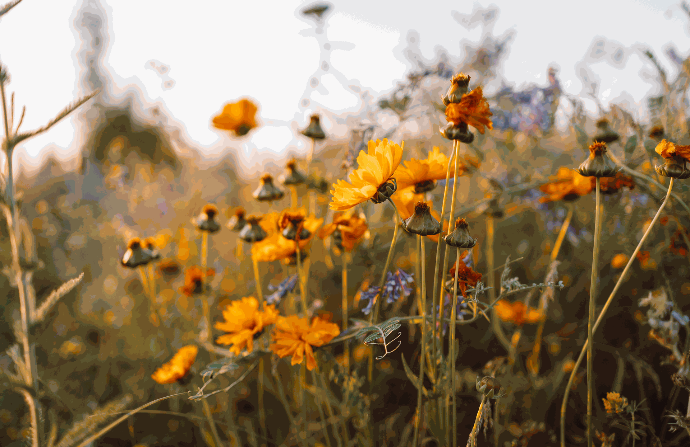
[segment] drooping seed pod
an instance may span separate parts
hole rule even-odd
[[[600,142],[596,142],[589,146],[590,154],[587,160],[586,160],[579,166],[578,171],[582,176],[597,177],[613,177],[620,170],[606,154],[607,148],[606,143]]]
[[[135,268],[139,266],[148,264],[153,258],[151,252],[143,247],[140,238],[134,237],[128,242],[127,249],[121,260],[122,265],[129,268]]]
[[[247,216],[247,223],[244,228],[240,231],[239,236],[242,240],[248,243],[252,243],[261,241],[267,237],[267,233],[259,224],[261,217],[253,216]]]
[[[670,158],[664,158],[664,165],[656,165],[655,170],[658,174],[666,177],[670,177],[680,179],[685,179],[690,178],[690,169],[687,168],[685,159],[681,157],[672,157]]]
[[[296,160],[292,159],[286,165],[286,170],[285,174],[281,176],[281,181],[284,185],[289,186],[293,186],[305,183],[307,178],[297,169],[297,164]]]
[[[260,182],[260,186],[254,191],[253,196],[256,200],[261,201],[274,201],[282,199],[285,193],[279,189],[274,185],[273,181],[273,177],[269,174],[264,174],[261,178]]]
[[[302,134],[314,140],[322,140],[326,138],[325,132],[323,130],[320,124],[320,119],[319,115],[315,114],[310,117],[310,124],[305,129],[301,131]]]
[[[455,229],[448,235],[444,237],[445,243],[453,247],[464,248],[472,248],[477,244],[477,239],[470,236],[469,231],[469,226],[464,218],[457,218],[455,225]]]
[[[407,219],[403,221],[403,228],[407,231],[411,233],[423,236],[435,235],[441,233],[441,224],[431,215],[429,207],[427,203],[421,201],[416,203],[414,213]]]
[[[242,230],[246,226],[247,222],[245,218],[246,213],[244,209],[240,207],[236,209],[233,216],[228,220],[227,226],[231,231],[238,232]]]
[[[220,231],[220,224],[216,222],[215,218],[218,214],[218,210],[216,206],[212,204],[208,204],[203,207],[202,211],[198,217],[193,222],[200,231],[204,231],[210,233],[214,233]]]
[[[312,235],[304,226],[305,216],[303,212],[298,212],[284,211],[279,218],[279,228],[282,230],[281,235],[288,240],[306,240]]]

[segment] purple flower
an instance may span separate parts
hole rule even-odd
[[[406,285],[413,283],[412,275],[405,273],[401,268],[395,273],[387,272],[386,281],[384,287],[385,294],[387,295],[387,303],[392,303],[398,300],[402,296],[407,297],[411,293],[412,289]]]
[[[361,292],[360,297],[360,301],[370,301],[362,310],[365,315],[369,315],[369,314],[373,308],[374,302],[379,290],[379,286],[373,286],[366,290]]]
[[[278,286],[268,285],[269,290],[275,293],[266,297],[266,302],[269,304],[276,304],[289,293],[293,291],[297,283],[298,277],[296,274],[282,281]]]

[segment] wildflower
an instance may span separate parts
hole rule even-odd
[[[427,158],[422,160],[414,159],[404,162],[404,167],[400,167],[395,171],[395,175],[398,187],[401,190],[414,185],[414,192],[418,194],[430,191],[435,187],[435,181],[445,179],[448,166],[452,162],[445,154],[441,153],[438,147],[433,147]],[[458,169],[461,176],[467,169],[463,164],[459,163]]]
[[[256,200],[261,201],[273,201],[282,199],[284,195],[284,192],[277,188],[273,183],[273,177],[269,174],[264,174],[260,180],[260,186],[254,191],[253,196]]]
[[[627,398],[620,396],[620,393],[608,392],[606,398],[602,399],[607,413],[612,414],[618,414],[624,412],[628,404]]]
[[[483,96],[483,92],[481,87],[477,87],[469,93],[464,94],[460,102],[456,103],[451,102],[446,108],[446,120],[457,126],[463,123],[473,126],[483,135],[485,125],[489,129],[493,129],[492,121],[487,117],[492,116],[487,100]]]
[[[275,304],[280,302],[286,295],[294,290],[297,284],[298,277],[297,273],[287,278],[281,282],[278,286],[268,285],[269,291],[275,292],[265,298],[268,304]]]
[[[655,151],[664,158],[665,164],[663,165],[657,165],[655,168],[657,173],[664,176],[682,179],[686,179],[690,177],[690,170],[686,166],[686,161],[690,160],[690,146],[683,146],[677,145],[664,139],[656,146]]]
[[[408,285],[413,283],[413,279],[411,274],[408,274],[401,269],[398,269],[396,273],[387,272],[386,281],[384,285],[384,291],[387,296],[387,303],[392,303],[400,299],[400,298],[409,296],[412,290]]]
[[[455,274],[456,268],[459,268],[458,273],[458,287],[463,297],[466,297],[465,293],[469,286],[474,288],[478,283],[478,281],[482,278],[482,274],[476,272],[471,268],[465,265],[461,259],[451,267],[449,273],[451,280],[445,284],[450,285],[450,291],[452,292],[454,288]],[[464,252],[461,256],[464,257]]]
[[[472,248],[476,245],[477,239],[470,236],[469,231],[469,226],[464,218],[457,218],[455,225],[455,229],[448,235],[443,238],[448,245],[460,248]]]
[[[357,301],[368,301],[367,305],[361,310],[365,315],[369,315],[372,309],[379,291],[379,286],[372,286],[365,290],[360,291],[357,297]]]
[[[241,207],[236,208],[232,217],[228,220],[227,226],[231,231],[238,232],[242,230],[245,226],[247,224],[247,220],[245,219],[246,211]]]
[[[225,321],[215,323],[214,327],[227,333],[216,339],[216,343],[224,345],[233,345],[230,350],[238,356],[245,347],[248,353],[253,352],[253,341],[254,337],[261,333],[264,327],[274,323],[278,317],[278,312],[273,304],[265,306],[263,311],[258,310],[259,304],[256,298],[252,297],[246,297],[239,300],[234,301],[223,310],[223,316]]]
[[[635,185],[633,178],[618,172],[612,177],[605,177],[601,178],[600,183],[600,192],[603,194],[613,194],[619,191],[624,187],[626,187],[630,190],[634,189]]]
[[[202,284],[204,277],[202,269],[196,265],[185,269],[185,282],[184,286],[180,288],[180,292],[188,296],[193,296],[191,295],[202,293]],[[215,275],[215,270],[213,269],[207,268],[206,276],[210,277]]]
[[[562,167],[558,170],[555,180],[540,187],[540,190],[549,196],[540,198],[540,203],[562,200],[567,201],[572,201],[582,196],[589,194],[595,187],[593,179],[580,175],[578,172],[568,168]]]
[[[409,187],[398,191],[391,198],[399,213],[402,220],[404,221],[408,219],[414,214],[415,206],[423,197],[421,194],[416,194],[413,187]],[[430,209],[431,216],[436,220],[440,222],[441,216],[433,208],[432,201],[425,202]],[[428,235],[427,237],[437,243],[439,235]],[[447,231],[448,227],[448,222],[444,220],[443,227],[443,232]]]
[[[329,342],[340,333],[338,325],[324,321],[318,317],[314,317],[310,326],[308,318],[301,318],[294,315],[286,317],[279,317],[275,325],[272,335],[274,342],[269,347],[273,352],[281,358],[292,355],[291,365],[301,364],[306,355],[306,368],[312,372],[317,366],[312,347],[319,347]]]
[[[286,170],[285,174],[281,177],[281,181],[284,185],[288,186],[293,185],[291,186],[302,184],[306,182],[306,177],[302,173],[297,170],[297,163],[295,159],[291,159],[286,165]]]
[[[441,224],[431,215],[429,206],[426,202],[420,201],[415,206],[414,214],[407,219],[403,221],[403,228],[407,231],[411,233],[423,236],[440,234],[441,230]]]
[[[613,447],[613,442],[615,438],[615,433],[613,433],[609,436],[608,437],[605,433],[599,432],[597,429],[595,432],[598,440],[602,442],[601,447]]]
[[[121,260],[122,265],[129,268],[135,268],[139,266],[148,264],[153,258],[153,254],[147,249],[143,247],[141,239],[137,237],[134,237],[128,242],[126,251]]]
[[[600,142],[609,144],[616,141],[620,138],[619,134],[609,128],[609,122],[606,118],[602,118],[596,122],[596,126],[599,130],[599,133],[593,137],[593,142]]]
[[[186,376],[195,360],[198,352],[197,346],[193,345],[188,345],[178,350],[172,359],[154,372],[151,377],[159,384],[170,384],[181,380]]]
[[[606,143],[602,142],[596,142],[589,146],[590,155],[587,160],[586,160],[579,166],[578,171],[581,175],[591,177],[613,177],[619,170],[611,160],[606,153],[607,151]]]
[[[263,218],[256,216],[247,216],[247,222],[243,229],[240,231],[239,236],[242,240],[248,243],[253,243],[261,241],[265,239],[267,235],[266,231],[263,228],[259,223]]]
[[[334,186],[331,192],[333,198],[329,208],[339,211],[347,210],[360,203],[371,200],[375,203],[380,203],[390,198],[397,188],[396,180],[391,178],[401,161],[403,147],[385,139],[368,142],[368,154],[363,151],[359,153],[357,160],[359,168],[349,175],[350,184],[340,179]]]
[[[252,258],[261,262],[271,262],[276,260],[287,259],[291,256],[296,255],[297,247],[297,242],[286,238],[277,231],[263,240],[252,245]],[[310,234],[305,238],[299,240],[299,249],[307,248],[306,247],[313,237],[314,233],[323,223],[323,218],[317,219],[312,215],[303,220],[303,228]],[[303,260],[306,253],[302,253]]]
[[[306,214],[303,210],[291,211],[286,211],[282,212],[279,218],[279,227],[282,231],[281,235],[285,238],[291,240],[306,240],[311,236],[311,232],[304,227],[304,223]]]
[[[256,105],[251,101],[247,99],[241,99],[240,101],[225,105],[222,112],[213,118],[213,126],[218,129],[232,131],[238,137],[246,135],[249,131],[257,126],[255,119],[255,115],[258,109]]]
[[[301,131],[302,134],[314,140],[322,140],[326,138],[325,134],[320,124],[320,119],[319,115],[315,114],[310,117],[310,123],[307,128]]]
[[[346,213],[337,213],[334,215],[333,222],[320,230],[319,237],[323,239],[331,235],[335,244],[339,249],[343,249],[347,251],[352,251],[357,243],[364,237],[368,230],[367,224],[363,214],[355,216],[350,212]]]
[[[446,94],[442,96],[443,105],[447,106],[451,103],[460,103],[463,97],[468,91],[469,82],[471,78],[470,76],[464,73],[458,73],[451,78],[451,84]]]
[[[194,220],[194,223],[200,231],[202,231],[210,233],[214,233],[220,230],[220,226],[215,220],[215,218],[218,214],[218,208],[212,204],[208,204],[203,207],[201,214]]]
[[[611,262],[611,266],[614,268],[618,269],[624,267],[627,263],[629,259],[629,258],[626,254],[620,253],[614,256]]]
[[[518,326],[536,323],[543,319],[543,313],[533,308],[527,308],[523,302],[519,301],[511,302],[501,299],[495,304],[494,308],[497,312],[499,318],[504,321],[509,321]]]

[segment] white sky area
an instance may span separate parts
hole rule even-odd
[[[109,48],[106,54],[106,67],[120,90],[135,86],[143,91],[144,109],[158,102],[185,128],[188,139],[209,156],[225,148],[243,148],[245,156],[264,151],[280,152],[289,147],[304,148],[307,142],[297,131],[308,123],[308,112],[295,112],[311,76],[318,68],[321,50],[313,33],[314,23],[295,12],[312,3],[293,0],[205,0],[196,2],[164,0],[102,0],[109,17]],[[567,93],[579,95],[583,88],[576,75],[576,64],[586,56],[596,35],[629,47],[642,44],[652,48],[672,80],[678,71],[663,51],[672,43],[683,58],[690,48],[688,19],[677,0],[635,1],[631,0],[529,1],[501,0],[478,3],[458,1],[329,0],[334,8],[327,21],[327,37],[333,44],[330,70],[379,96],[390,92],[412,67],[402,55],[410,29],[419,33],[422,56],[431,62],[439,46],[446,48],[454,61],[463,57],[460,41],[466,39],[477,45],[481,40],[481,26],[467,31],[453,17],[453,11],[468,15],[476,8],[496,5],[500,12],[493,31],[496,37],[511,29],[516,31],[501,73],[518,88],[531,83],[546,87],[546,69],[551,65],[558,67],[561,84]],[[0,20],[0,60],[9,68],[19,113],[23,104],[28,108],[22,129],[29,130],[41,126],[80,94],[79,79],[82,70],[75,58],[81,41],[72,24],[82,1],[60,0],[25,0]],[[641,78],[640,71],[655,72],[639,52],[631,54],[622,70],[600,62],[589,67],[602,82],[598,92],[604,107],[626,92],[642,107],[646,96],[657,93],[655,87]],[[258,119],[263,125],[246,138],[236,139],[211,127],[211,120],[225,104],[243,97],[253,98],[260,105]],[[59,158],[67,160],[76,148],[77,119],[66,119],[47,133],[24,144],[22,149],[29,157],[24,162],[38,163],[49,145],[57,148]],[[328,73],[321,80],[328,93],[314,91],[310,97],[334,114],[357,110],[359,98],[340,86],[338,77]],[[146,66],[151,59],[171,67],[164,77]],[[584,101],[592,117],[597,113],[593,100]],[[171,89],[162,85],[167,78],[175,81]],[[323,124],[329,134],[329,122]]]

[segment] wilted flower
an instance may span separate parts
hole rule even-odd
[[[297,163],[295,159],[291,159],[286,165],[286,170],[285,174],[281,178],[281,182],[285,185],[289,186],[302,184],[306,182],[306,177],[302,173],[297,170]]]
[[[282,212],[279,218],[279,228],[282,230],[281,235],[285,238],[291,240],[305,240],[311,237],[311,232],[304,226],[306,215],[304,210],[291,211],[287,210]]]
[[[218,214],[218,210],[216,206],[212,204],[208,204],[203,207],[201,214],[194,220],[194,223],[199,230],[210,233],[214,233],[220,230],[220,226],[215,220],[215,218]]]
[[[142,242],[139,237],[134,237],[128,242],[127,249],[121,260],[121,264],[126,267],[135,268],[139,266],[148,264],[153,258],[153,254],[142,246]]]
[[[509,302],[509,301],[501,299],[494,306],[495,309],[499,318],[504,321],[510,322],[518,326],[521,326],[525,324],[531,324],[539,322],[543,317],[543,313],[535,309],[531,308],[528,309],[522,301]]]
[[[334,215],[333,222],[320,230],[319,237],[323,239],[332,235],[334,243],[339,249],[343,249],[347,251],[352,251],[357,243],[364,237],[368,229],[367,223],[363,215],[354,216],[350,211],[346,213],[337,213]]]
[[[602,399],[607,413],[612,414],[616,414],[624,412],[628,404],[627,398],[620,396],[620,393],[608,392],[606,398]]]
[[[253,243],[261,241],[265,239],[267,235],[267,233],[259,223],[263,219],[258,216],[248,216],[246,220],[247,222],[243,229],[239,232],[239,238],[248,243]]]
[[[185,282],[184,286],[180,288],[180,292],[188,296],[201,293],[203,292],[202,285],[204,278],[203,270],[197,266],[193,266],[185,269]],[[211,277],[215,275],[215,269],[207,268],[206,276]]]
[[[244,228],[248,221],[245,219],[246,213],[242,206],[235,209],[232,217],[228,220],[227,227],[234,232],[240,232]]]
[[[339,211],[347,210],[360,203],[371,200],[375,203],[380,203],[390,198],[397,188],[397,184],[392,177],[401,161],[403,147],[385,139],[368,142],[368,154],[363,151],[359,153],[357,160],[359,167],[348,176],[350,183],[340,180],[334,185],[331,192],[333,198],[329,208]]]
[[[413,215],[403,221],[402,225],[405,230],[411,233],[423,236],[436,235],[441,232],[441,224],[431,215],[429,206],[426,202],[420,201],[415,205],[415,209]]]
[[[635,185],[633,178],[619,172],[613,177],[604,177],[600,179],[600,190],[601,194],[613,194],[617,192],[626,187],[630,190],[634,189]]]
[[[269,174],[264,174],[260,180],[260,186],[254,191],[253,196],[256,200],[261,201],[273,201],[282,199],[284,196],[284,192],[279,189],[274,185],[273,181],[273,177]]]
[[[247,99],[242,99],[238,102],[225,105],[222,112],[213,118],[213,126],[218,129],[232,131],[237,136],[244,136],[252,129],[256,127],[255,115],[258,109],[256,105],[251,101]]]
[[[298,277],[297,273],[287,278],[281,282],[278,286],[268,285],[268,289],[274,293],[266,297],[266,302],[269,304],[276,304],[280,302],[286,295],[294,290],[297,284]]]
[[[583,176],[574,170],[564,167],[560,167],[557,173],[555,180],[540,187],[540,190],[549,196],[540,198],[540,203],[562,200],[567,201],[572,201],[580,197],[588,194],[595,189],[594,179]]]
[[[314,140],[321,140],[326,138],[325,134],[320,124],[320,119],[319,115],[315,114],[310,117],[310,123],[307,128],[301,131],[302,134]]]
[[[400,298],[409,296],[412,290],[408,285],[413,283],[413,279],[411,274],[408,274],[401,269],[398,269],[396,273],[387,272],[386,279],[384,286],[384,292],[387,296],[387,303],[392,303],[399,300]]]
[[[446,108],[446,120],[457,126],[461,123],[465,123],[474,127],[481,133],[484,134],[484,127],[493,128],[492,122],[488,117],[492,116],[488,103],[483,96],[483,92],[481,87],[477,87],[469,93],[464,94],[459,103],[449,103]]]
[[[403,162],[403,166],[399,166],[394,174],[396,179],[399,190],[414,186],[415,193],[422,193],[430,191],[435,187],[435,181],[445,179],[448,166],[455,161],[449,159],[445,154],[441,153],[438,147],[433,147],[427,158],[422,160],[414,159]],[[461,176],[467,169],[463,164],[459,163],[458,169]]]
[[[446,284],[446,290],[453,292],[454,289],[455,273],[456,268],[459,268],[458,273],[458,289],[464,298],[468,286],[475,287],[482,278],[482,274],[475,272],[472,268],[465,265],[462,259],[459,259],[450,269],[449,274],[451,279]]]
[[[683,146],[677,145],[664,139],[656,147],[655,151],[663,157],[665,161],[665,165],[657,165],[655,169],[658,174],[669,177],[681,179],[686,179],[690,177],[690,169],[686,168],[686,163],[690,158],[690,146]]]
[[[240,300],[234,301],[223,310],[223,316],[225,321],[215,323],[214,327],[227,333],[217,338],[216,343],[224,345],[233,345],[230,350],[238,356],[245,347],[248,353],[253,352],[253,339],[267,326],[274,323],[278,317],[278,312],[273,305],[268,305],[264,307],[263,312],[258,310],[259,304],[256,298],[252,297],[245,297]]]
[[[318,317],[314,317],[310,326],[308,318],[301,318],[294,315],[286,317],[279,317],[275,325],[272,335],[274,342],[268,347],[281,358],[292,356],[291,365],[301,364],[305,356],[307,369],[311,371],[315,369],[317,365],[312,348],[321,346],[329,342],[341,332],[338,325],[325,321]]]
[[[194,362],[199,349],[194,345],[188,345],[178,350],[172,359],[154,372],[151,377],[159,384],[170,384],[181,380],[186,376]]]

